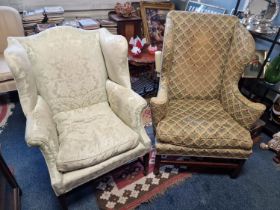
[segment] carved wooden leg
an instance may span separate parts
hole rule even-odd
[[[63,195],[58,196],[58,197],[62,210],[68,210],[67,204],[66,201],[66,195],[63,194]]]
[[[230,178],[234,179],[238,177],[244,164],[246,160],[240,160],[239,164],[230,174]]]
[[[144,175],[146,176],[148,174],[149,170],[149,157],[150,159],[149,155],[150,157],[149,153],[148,153],[144,155],[143,159],[144,171]]]
[[[154,174],[157,175],[159,174],[160,163],[161,159],[161,155],[156,155],[155,162],[154,170]]]
[[[278,164],[280,164],[280,150],[275,157],[272,159]]]

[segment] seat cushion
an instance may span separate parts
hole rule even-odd
[[[57,124],[60,145],[56,163],[59,171],[66,172],[75,170],[95,165],[103,161],[134,148],[139,144],[139,135],[121,121],[113,112],[107,102],[103,102],[89,107],[77,109],[65,112],[61,112],[55,115],[54,119]]]
[[[13,80],[13,76],[4,58],[3,54],[0,54],[0,82],[9,80]]]
[[[217,100],[173,100],[169,103],[166,117],[161,121],[159,123],[156,129],[157,133],[157,141],[177,146],[200,149],[231,149],[252,150],[252,141],[249,132],[235,121],[228,113],[224,111],[219,101]]]

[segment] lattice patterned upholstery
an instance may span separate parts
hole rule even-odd
[[[169,104],[166,116],[163,120],[160,121],[157,127],[157,138],[163,143],[179,146],[184,146],[190,148],[217,149],[244,149],[247,153],[251,151],[252,143],[249,132],[235,121],[228,113],[223,110],[223,108],[218,100],[172,100]]]
[[[170,84],[169,83],[170,98],[180,99],[184,98],[211,99],[219,97],[220,87],[221,85],[224,66],[227,60],[227,56],[235,24],[237,20],[228,16],[208,16],[205,19],[205,15],[190,15],[187,13],[174,13],[171,17],[174,23],[173,42],[174,50],[172,67],[170,70],[169,78]]]
[[[254,42],[251,36],[239,22],[237,18],[232,16],[205,14],[173,11],[168,14],[166,24],[163,52],[162,71],[158,96],[151,99],[151,107],[153,115],[153,121],[158,141],[157,150],[159,154],[178,154],[194,156],[199,156],[231,158],[246,158],[251,154],[252,142],[248,128],[258,119],[265,109],[264,105],[251,102],[240,94],[237,85],[245,65],[249,62],[254,52]]]

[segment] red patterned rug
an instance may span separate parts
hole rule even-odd
[[[110,173],[102,177],[95,182],[95,193],[97,201],[99,208],[104,210],[115,209],[121,210],[134,209],[142,203],[147,202],[153,198],[157,196],[162,194],[168,188],[179,182],[191,177],[191,174],[186,172],[184,167],[177,167],[170,165],[165,165],[160,168],[160,172],[156,177],[153,172],[153,170],[156,151],[153,149],[150,154],[150,161],[149,174],[146,176],[143,175],[143,167],[139,160],[117,169]],[[144,121],[146,125],[151,126],[151,114],[149,106],[144,113]]]
[[[147,126],[152,126],[151,111],[150,107],[148,106],[149,107],[145,108],[142,114],[142,119],[144,123],[144,124],[147,128]]]
[[[12,110],[15,106],[14,103],[11,103],[5,100],[1,100],[0,98],[0,132],[1,134],[4,128],[7,124],[8,117],[12,115]]]
[[[95,193],[98,205],[100,209],[105,210],[109,210],[114,209],[123,210],[134,209],[142,203],[147,202],[153,198],[157,196],[162,194],[166,189],[179,182],[191,177],[191,174],[186,172],[184,168],[180,168],[170,165],[161,166],[159,175],[155,176],[153,172],[154,160],[155,154],[155,150],[151,151],[150,168],[150,173],[146,176],[143,175],[143,168],[142,164],[138,161],[125,166],[114,171],[102,177],[96,181],[95,189]]]

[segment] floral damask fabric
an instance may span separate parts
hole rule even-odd
[[[63,111],[79,108],[93,104],[103,102],[107,100],[106,96],[105,83],[107,77],[107,73],[99,41],[99,31],[94,31],[81,33],[77,30],[71,30],[71,27],[58,27],[50,31],[46,31],[38,36],[24,39],[21,42],[23,46],[27,49],[28,56],[32,67],[33,74],[35,75],[37,87],[40,94],[47,102],[54,114]],[[71,33],[67,33],[67,31],[71,31]]]
[[[109,103],[111,108],[123,122],[135,131],[140,134],[142,138],[139,139],[143,145],[147,148],[151,148],[151,141],[146,132],[143,126],[142,117],[142,113],[147,104],[146,100],[141,97],[136,93],[130,89],[126,88],[111,81],[107,79],[106,86],[107,94]],[[127,100],[123,100],[124,97]]]
[[[22,107],[27,119],[26,132],[26,140],[29,146],[38,146],[44,155],[49,171],[52,186],[56,195],[61,195],[126,163],[144,155],[150,151],[150,142],[141,119],[141,112],[146,102],[131,90],[127,59],[127,44],[122,37],[113,35],[104,29],[89,31],[68,27],[55,27],[33,36],[19,38],[17,37],[9,38],[9,45],[5,52],[5,58],[11,70],[16,81]],[[111,86],[106,89],[106,84],[110,79]],[[115,48],[111,48],[112,41],[116,41]],[[124,108],[127,104],[130,108],[127,112]]]
[[[250,61],[254,51],[254,44],[251,36],[239,22],[237,18],[232,16],[195,13],[177,11],[171,11],[167,17],[164,41],[161,78],[158,96],[151,99],[151,108],[153,116],[153,120],[159,143],[157,147],[159,154],[178,154],[219,157],[246,158],[251,154],[252,143],[248,129],[258,119],[265,109],[263,105],[251,102],[240,94],[237,85],[238,81],[246,64]]]
[[[59,171],[64,172],[71,171],[95,165],[111,157],[132,149],[136,147],[139,143],[139,135],[121,121],[113,112],[107,102],[99,103],[92,106],[59,113],[54,116],[54,120],[58,126],[59,140],[60,144],[57,159],[57,167]]]
[[[5,50],[4,55],[7,62],[15,79],[17,88],[18,89],[19,97],[24,114],[26,115],[31,112],[34,108],[37,102],[37,94],[38,94],[36,85],[35,78],[31,70],[31,64],[26,51],[24,47],[21,45],[17,39],[22,39],[20,38],[15,39],[11,38],[8,38],[9,47]]]

